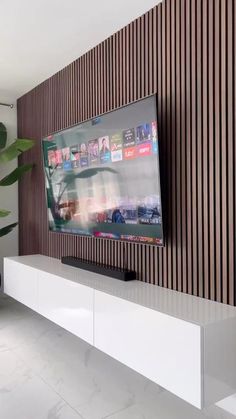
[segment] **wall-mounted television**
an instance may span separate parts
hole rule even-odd
[[[54,232],[67,233],[158,245],[163,246],[163,228],[159,160],[159,147],[156,102],[156,94],[128,105],[49,136],[43,140],[43,151],[46,191],[49,225],[49,229]]]

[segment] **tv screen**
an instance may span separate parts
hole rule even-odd
[[[43,140],[43,150],[49,225],[51,231],[122,240],[130,242],[138,242],[159,245],[163,245],[163,232],[159,162],[158,132],[156,108],[156,96],[154,95],[128,105],[49,136]]]

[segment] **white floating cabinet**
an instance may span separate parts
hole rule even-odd
[[[4,258],[4,292],[85,341],[200,409],[236,393],[236,308],[137,281],[125,282],[61,264],[59,260],[39,255]]]
[[[22,303],[32,309],[37,311],[38,307],[37,302],[37,281],[38,271],[30,266],[25,265],[13,260],[9,258],[4,258],[4,292],[18,301]]]
[[[201,386],[202,370],[201,359],[201,327],[155,311],[98,291],[95,294],[95,317],[94,340],[95,347],[157,383],[161,386],[201,409]]]
[[[57,276],[43,272],[39,272],[38,281],[38,312],[47,318],[84,340],[90,344],[93,344],[93,291],[92,289]]]

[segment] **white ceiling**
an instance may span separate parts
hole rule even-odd
[[[73,61],[87,51],[130,22],[160,2],[161,0],[39,0],[0,0],[0,12],[1,16],[0,33],[0,102],[4,100],[14,100],[34,87]]]

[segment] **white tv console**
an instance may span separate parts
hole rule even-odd
[[[39,255],[4,258],[4,292],[97,348],[148,378],[198,408],[202,408],[218,401],[234,393],[236,389],[236,308],[137,281],[125,282],[64,265],[59,260]]]

